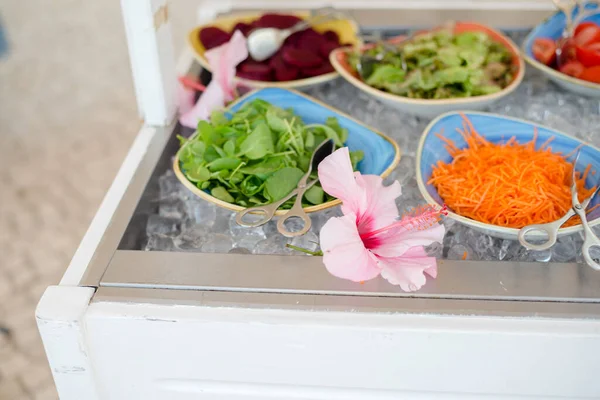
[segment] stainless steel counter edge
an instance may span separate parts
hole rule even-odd
[[[112,259],[100,283],[100,287],[130,287],[193,290],[237,291],[299,294],[320,294],[417,298],[471,299],[600,303],[600,275],[587,266],[575,264],[556,264],[439,260],[437,280],[430,280],[419,292],[407,293],[379,278],[360,284],[337,278],[327,272],[320,257],[223,254],[131,251],[118,250]]]
[[[155,133],[124,194],[112,218],[100,243],[96,249],[93,256],[79,285],[97,287],[112,258],[127,227],[149,179],[153,172],[159,158],[177,123],[173,122],[169,127],[153,127]]]
[[[412,313],[436,315],[445,315],[515,317],[555,318],[568,319],[600,319],[600,303],[568,303],[469,300],[352,296],[267,293],[253,293],[210,291],[100,287],[91,303],[102,303],[151,304],[171,306],[191,306],[237,308],[313,311],[381,313]]]

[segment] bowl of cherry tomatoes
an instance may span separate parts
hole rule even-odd
[[[573,34],[567,38],[562,37],[566,26],[566,16],[561,12],[555,14],[534,28],[525,40],[522,48],[525,60],[532,66],[546,74],[550,79],[560,86],[570,91],[587,96],[600,97],[600,9],[594,6],[587,9],[584,18],[581,18],[573,30]]]

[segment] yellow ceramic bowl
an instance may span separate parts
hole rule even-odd
[[[337,117],[343,127],[345,123],[349,133],[348,146],[352,149],[352,142],[356,150],[360,148],[366,153],[364,162],[378,165],[370,169],[376,169],[381,177],[385,178],[394,170],[400,159],[400,150],[396,142],[384,134],[364,125],[347,115],[312,98],[294,90],[275,88],[263,88],[249,93],[230,104],[227,109],[233,109],[237,106],[258,97],[275,105],[285,108],[291,106],[298,109],[299,116],[304,119],[322,119],[323,123],[328,116]],[[180,166],[179,151],[174,160],[173,167],[175,174],[181,183],[195,195],[220,207],[237,212],[244,210],[244,207],[217,199],[208,193],[200,189],[186,178]],[[340,204],[339,200],[335,199],[318,205],[303,207],[306,213],[318,212]],[[278,210],[275,215],[283,215],[290,210]],[[314,105],[308,108],[308,102]],[[362,171],[369,174],[373,171]],[[314,114],[319,114],[316,118]],[[356,145],[360,142],[360,147]]]
[[[201,42],[199,33],[203,28],[210,27],[217,27],[229,33],[238,22],[249,23],[261,17],[265,13],[254,13],[249,14],[219,17],[209,24],[199,26],[192,30],[188,35],[188,41],[195,57],[202,67],[210,71],[210,67],[204,55],[206,50]],[[306,89],[310,87],[319,85],[337,78],[339,75],[336,71],[329,73],[314,77],[282,82],[268,82],[251,80],[237,77],[235,78],[236,82],[252,88],[276,87],[281,88],[285,88]],[[340,42],[355,45],[361,45],[357,35],[359,28],[353,21],[347,20],[334,20],[312,26],[316,31],[322,33],[329,30],[336,32],[340,38]],[[310,14],[306,12],[291,12],[285,14],[295,15],[301,18],[306,19]]]

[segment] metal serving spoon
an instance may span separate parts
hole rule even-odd
[[[333,8],[325,8],[317,11],[316,16],[300,22],[288,29],[268,28],[259,28],[252,31],[248,36],[247,43],[249,55],[256,61],[263,61],[271,57],[280,49],[287,38],[294,33],[308,29],[315,24],[325,22],[336,18],[335,11]]]

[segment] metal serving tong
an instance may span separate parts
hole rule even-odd
[[[278,220],[277,227],[278,231],[285,236],[292,237],[304,235],[311,227],[312,223],[310,218],[303,209],[302,200],[305,192],[313,186],[319,179],[308,181],[312,171],[317,169],[318,165],[322,161],[334,151],[335,147],[334,141],[330,139],[320,144],[315,150],[312,155],[308,170],[298,183],[297,188],[281,199],[273,203],[267,205],[248,208],[238,213],[236,217],[236,221],[239,225],[249,227],[255,227],[263,225],[273,218],[278,208],[292,197],[297,196],[292,208]],[[292,232],[286,229],[285,222],[291,218],[300,218],[303,222],[303,228],[298,231]],[[244,221],[244,217],[249,213],[258,215],[260,219],[253,221]]]
[[[542,224],[535,224],[524,227],[518,232],[518,239],[521,245],[530,250],[546,250],[553,246],[556,242],[559,228],[571,218],[575,215],[579,216],[583,225],[584,235],[584,241],[582,247],[582,254],[587,264],[595,270],[600,270],[600,264],[591,257],[590,250],[593,247],[598,247],[600,251],[600,240],[594,233],[588,224],[586,213],[585,211],[592,200],[600,190],[600,186],[587,198],[581,203],[578,198],[576,176],[576,166],[581,152],[578,152],[573,166],[571,190],[572,202],[572,206],[564,216],[554,222]],[[541,231],[547,234],[548,240],[541,244],[536,244],[529,242],[526,238],[526,234],[533,231]]]

